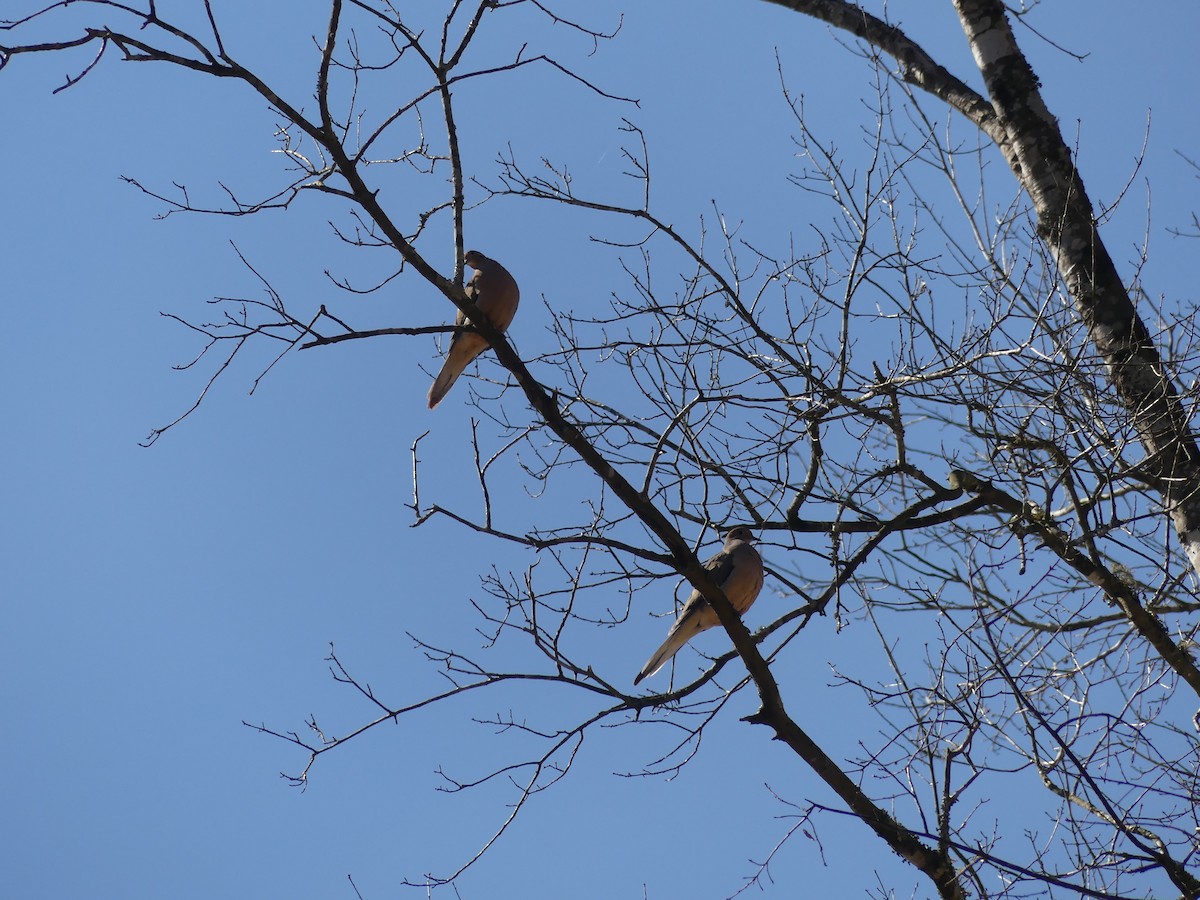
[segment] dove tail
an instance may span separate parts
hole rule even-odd
[[[428,409],[434,409],[450,390],[465,367],[465,362],[458,359],[451,353],[431,386],[428,397]]]
[[[644,679],[657,673],[688,641],[697,632],[691,629],[673,630],[664,642],[645,664],[633,682],[636,687]]]

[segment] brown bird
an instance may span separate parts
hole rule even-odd
[[[744,614],[755,601],[763,585],[764,575],[762,559],[752,544],[754,537],[749,527],[737,526],[726,535],[723,549],[704,564],[739,616]],[[714,610],[698,591],[693,590],[664,642],[645,664],[633,682],[635,686],[662,668],[689,640],[702,632],[719,624],[719,620]]]
[[[501,264],[472,249],[465,254],[464,262],[476,272],[465,287],[465,293],[487,317],[493,326],[501,332],[505,332],[515,316],[519,301],[519,288],[513,277]],[[465,330],[469,323],[464,313],[459,309],[455,323],[461,330],[454,332],[443,367],[432,384],[428,397],[428,405],[431,410],[442,400],[469,363],[490,345],[477,332]]]

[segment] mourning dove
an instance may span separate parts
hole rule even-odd
[[[513,277],[501,264],[472,249],[465,254],[464,262],[476,271],[465,287],[465,293],[487,317],[493,326],[501,332],[506,330],[514,318],[519,302],[519,288]],[[442,400],[469,363],[489,346],[486,340],[476,332],[463,329],[469,323],[465,315],[460,309],[454,323],[462,329],[454,332],[443,367],[432,384],[428,397],[428,405],[431,410]]]
[[[752,545],[755,536],[748,527],[740,526],[732,529],[726,536],[723,549],[704,564],[739,616],[745,613],[755,601],[763,585],[764,577],[762,558]],[[674,656],[691,638],[720,623],[714,610],[698,591],[693,590],[664,642],[645,664],[633,682],[635,686],[645,678],[654,674]]]

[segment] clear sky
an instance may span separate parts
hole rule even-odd
[[[17,58],[0,74],[3,343],[1,397],[0,652],[0,892],[12,898],[354,897],[348,874],[368,900],[402,895],[401,878],[448,872],[471,855],[503,820],[513,793],[500,784],[453,796],[437,792],[439,767],[467,781],[523,746],[470,718],[524,713],[521,690],[441,706],[365,735],[319,761],[304,793],[278,777],[304,767],[303,753],[243,726],[242,719],[297,731],[311,714],[333,735],[372,719],[373,707],[331,679],[324,659],[332,641],[341,660],[394,706],[418,699],[442,684],[408,636],[478,647],[473,599],[492,566],[521,571],[532,559],[439,519],[412,529],[410,447],[421,434],[429,496],[447,507],[478,510],[463,384],[433,413],[423,401],[436,360],[433,339],[388,337],[288,355],[249,397],[267,349],[225,373],[197,413],[148,450],[137,442],[190,406],[211,370],[172,372],[199,350],[198,338],[159,312],[205,317],[211,296],[258,296],[259,285],[233,252],[232,240],[284,295],[302,304],[342,301],[324,270],[366,282],[389,267],[381,251],[347,252],[326,224],[338,211],[327,198],[305,197],[291,211],[244,219],[157,215],[164,207],[119,179],[123,174],[164,192],[177,180],[203,198],[219,198],[218,180],[248,194],[281,182],[272,112],[238,85],[109,58],[72,90],[50,93],[91,56]],[[786,184],[796,165],[776,70],[776,52],[794,92],[805,94],[812,129],[841,146],[860,141],[872,71],[818,23],[762,2],[563,3],[560,11],[606,29],[625,13],[619,37],[588,57],[589,43],[564,27],[524,32],[522,15],[490,15],[479,65],[531,44],[641,107],[599,100],[545,66],[460,92],[470,173],[491,180],[498,152],[568,160],[581,185],[603,190],[619,178],[622,116],[645,128],[656,170],[655,200],[667,220],[691,230],[714,202],[764,242],[805,236],[812,199]],[[712,898],[731,894],[791,825],[773,791],[796,803],[835,802],[829,792],[761,729],[738,722],[754,705],[744,692],[709,730],[697,756],[676,778],[627,778],[661,753],[666,739],[654,728],[603,729],[587,739],[572,775],[541,796],[459,886],[462,897]],[[1148,292],[1195,304],[1195,243],[1170,237],[1200,205],[1200,186],[1177,152],[1200,156],[1194,44],[1200,13],[1192,0],[1096,3],[1043,3],[1033,21],[1046,39],[1018,30],[1098,203],[1129,193],[1104,230],[1124,272],[1149,234]],[[588,309],[624,285],[618,265],[587,240],[597,223],[531,202],[497,201],[468,214],[468,243],[505,262],[523,285],[516,346],[538,347],[552,309]],[[917,879],[855,822],[830,820],[817,842],[798,834],[773,862],[768,895],[860,896],[878,880],[907,897]],[[326,3],[295,0],[279,15],[233,0],[215,0],[236,55],[307,102]],[[877,723],[845,713],[828,666],[855,653],[820,620],[779,667],[794,711],[817,738],[838,745]],[[636,598],[634,625],[596,634],[585,654],[616,681],[630,679],[661,635],[671,590],[663,581],[653,597]],[[980,85],[949,2],[890,2],[890,16],[967,83]],[[409,271],[362,305],[360,321],[380,325],[438,324],[452,317],[448,303]],[[517,520],[537,522],[558,497],[511,497]],[[786,602],[769,586],[748,623],[754,628]],[[546,695],[569,715],[581,698]],[[194,16],[196,1],[159,4]],[[450,244],[434,261],[450,274]],[[6,0],[4,16],[35,4]]]

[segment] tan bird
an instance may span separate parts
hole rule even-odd
[[[513,277],[501,264],[472,249],[465,254],[464,262],[476,272],[465,287],[465,292],[500,332],[505,332],[515,316],[519,301],[519,288]],[[478,333],[464,329],[455,332],[442,368],[431,386],[428,397],[428,405],[431,410],[442,400],[469,363],[490,345]],[[460,309],[454,323],[461,328],[470,325],[465,315]]]
[[[704,564],[739,616],[744,614],[755,601],[763,585],[764,575],[762,559],[752,544],[754,537],[749,527],[737,526],[726,535],[723,549]],[[719,620],[714,610],[698,591],[693,590],[664,642],[645,664],[633,682],[635,686],[664,666],[691,638],[719,624]]]

